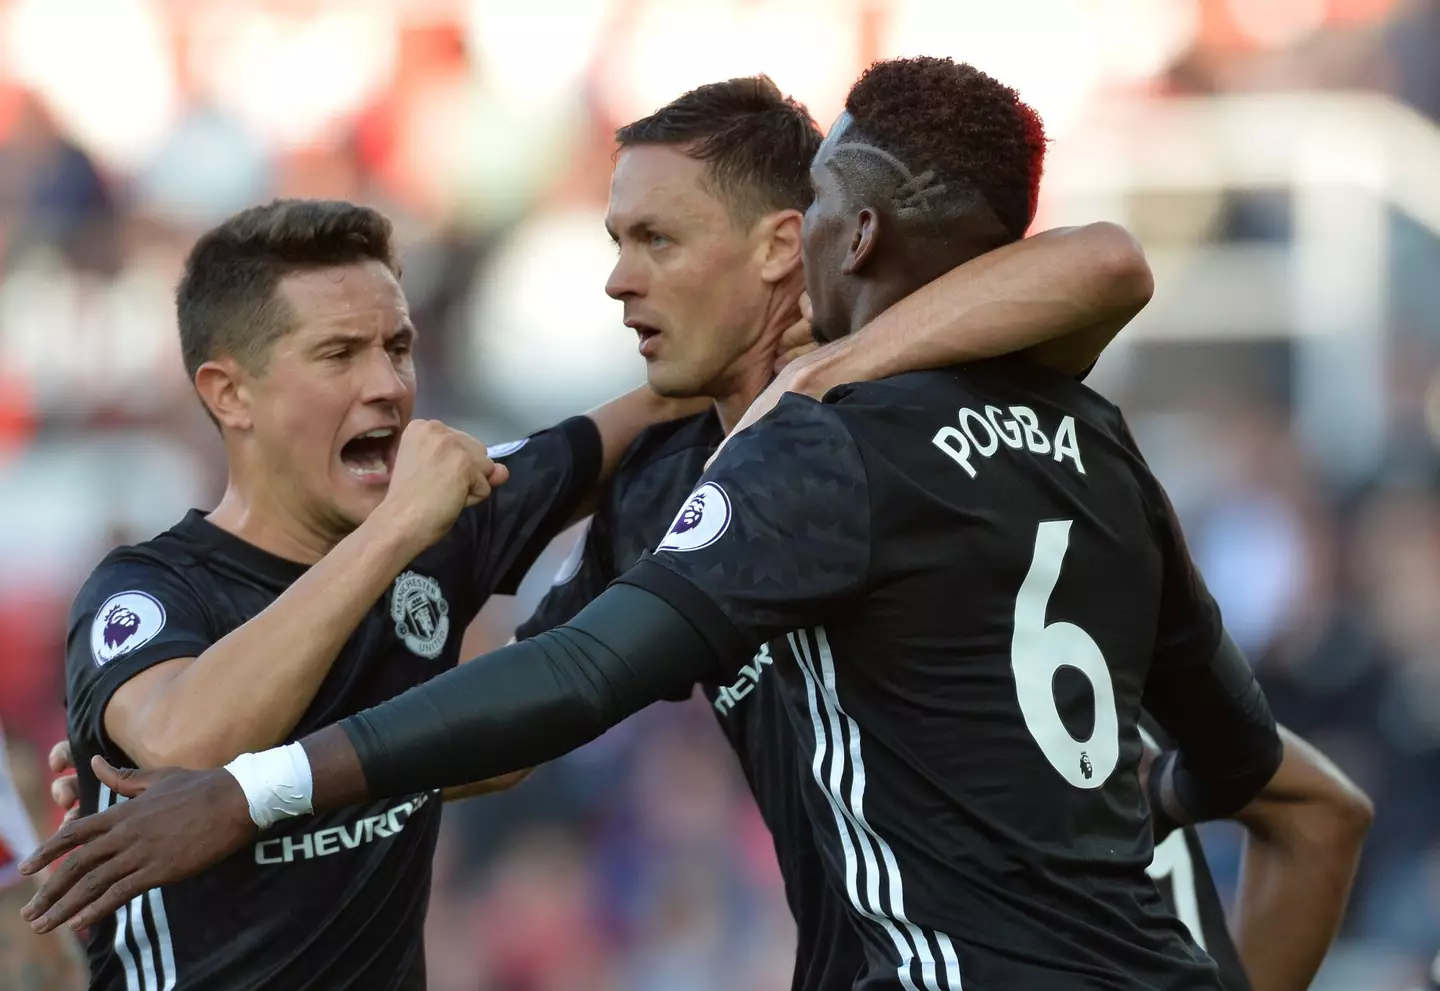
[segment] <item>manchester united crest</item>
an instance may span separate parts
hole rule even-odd
[[[448,605],[437,582],[432,578],[408,571],[397,578],[392,591],[391,614],[396,624],[396,633],[413,653],[429,659],[437,657],[444,648],[449,630]]]

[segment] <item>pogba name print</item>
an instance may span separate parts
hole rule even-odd
[[[1065,415],[1052,435],[1042,430],[1037,414],[1028,406],[1012,406],[1005,410],[988,404],[981,413],[969,408],[959,409],[959,426],[942,426],[932,438],[932,444],[961,467],[971,479],[977,476],[977,458],[992,458],[1003,446],[1013,450],[1028,450],[1031,454],[1050,457],[1057,462],[1069,461],[1077,472],[1085,474],[1073,416]]]

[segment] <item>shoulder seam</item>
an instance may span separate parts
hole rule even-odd
[[[213,627],[218,625],[206,590],[197,588],[196,583],[176,562],[167,560],[156,552],[143,550],[140,545],[125,545],[114,549],[94,568],[85,582],[86,587],[103,570],[112,565],[142,565],[154,569],[183,586],[194,599],[208,624]],[[209,567],[208,556],[201,556],[187,550],[181,552],[201,570]],[[72,609],[79,600],[78,594]],[[72,623],[75,615],[72,611]]]
[[[177,577],[186,578],[178,563],[167,559],[158,552],[145,549],[139,545],[126,545],[111,550],[92,572],[92,576],[108,565],[122,563],[141,564],[164,570]],[[180,555],[197,565],[208,565],[209,554],[198,554],[186,549],[179,551]]]

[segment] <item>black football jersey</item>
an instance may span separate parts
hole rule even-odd
[[[517,627],[516,637],[523,640],[568,622],[622,573],[658,544],[675,512],[692,491],[708,460],[723,439],[724,431],[717,414],[711,411],[657,424],[644,430],[626,451],[609,483],[603,488],[575,550],[561,564],[552,585],[532,615]]]
[[[773,840],[788,903],[797,924],[797,956],[792,991],[849,991],[865,959],[845,911],[845,903],[831,892],[804,806],[799,749],[779,686],[769,671],[771,661],[767,644],[744,669],[729,677],[700,684],[721,729],[733,749]],[[688,499],[725,432],[714,410],[647,428],[626,453],[573,554],[560,566],[555,582],[532,615],[516,631],[521,640],[568,622],[620,575],[660,543],[671,520]]]
[[[139,895],[90,932],[91,988],[100,991],[182,991],[223,988],[238,991],[408,991],[425,987],[423,928],[440,813],[440,794],[432,792],[282,822],[260,833],[254,843],[197,877]],[[289,741],[391,698],[456,665],[465,628],[492,592],[513,593],[533,560],[569,519],[594,485],[601,461],[599,433],[588,419],[576,418],[495,453],[511,476],[487,501],[465,510],[450,533],[409,564],[345,644]],[[71,611],[67,644],[68,724],[81,786],[81,811],[89,815],[119,800],[89,772],[89,757],[98,753],[119,767],[135,765],[107,736],[102,718],[108,701],[125,681],[164,660],[196,656],[264,609],[305,572],[305,566],[272,555],[209,523],[200,511],[192,511],[176,527],[141,545],[118,548],[104,559],[80,590]]]
[[[1218,989],[1217,969],[1165,905],[1146,870],[1154,854],[1148,812],[1138,778],[1140,708],[1147,688],[1181,666],[1209,661],[1223,633],[1218,609],[1195,572],[1165,500],[1115,408],[1079,383],[1023,362],[1007,360],[841,387],[820,403],[789,395],[762,422],[733,441],[684,505],[656,550],[624,579],[664,597],[717,641],[737,648],[769,641],[806,770],[805,803],[832,887],[843,894],[868,958],[861,989]]]

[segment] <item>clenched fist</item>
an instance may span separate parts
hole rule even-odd
[[[448,532],[463,509],[487,498],[492,488],[508,480],[508,469],[491,461],[484,445],[471,436],[435,420],[413,420],[404,429],[396,455],[387,494],[376,512],[399,522],[419,549],[427,548]]]

